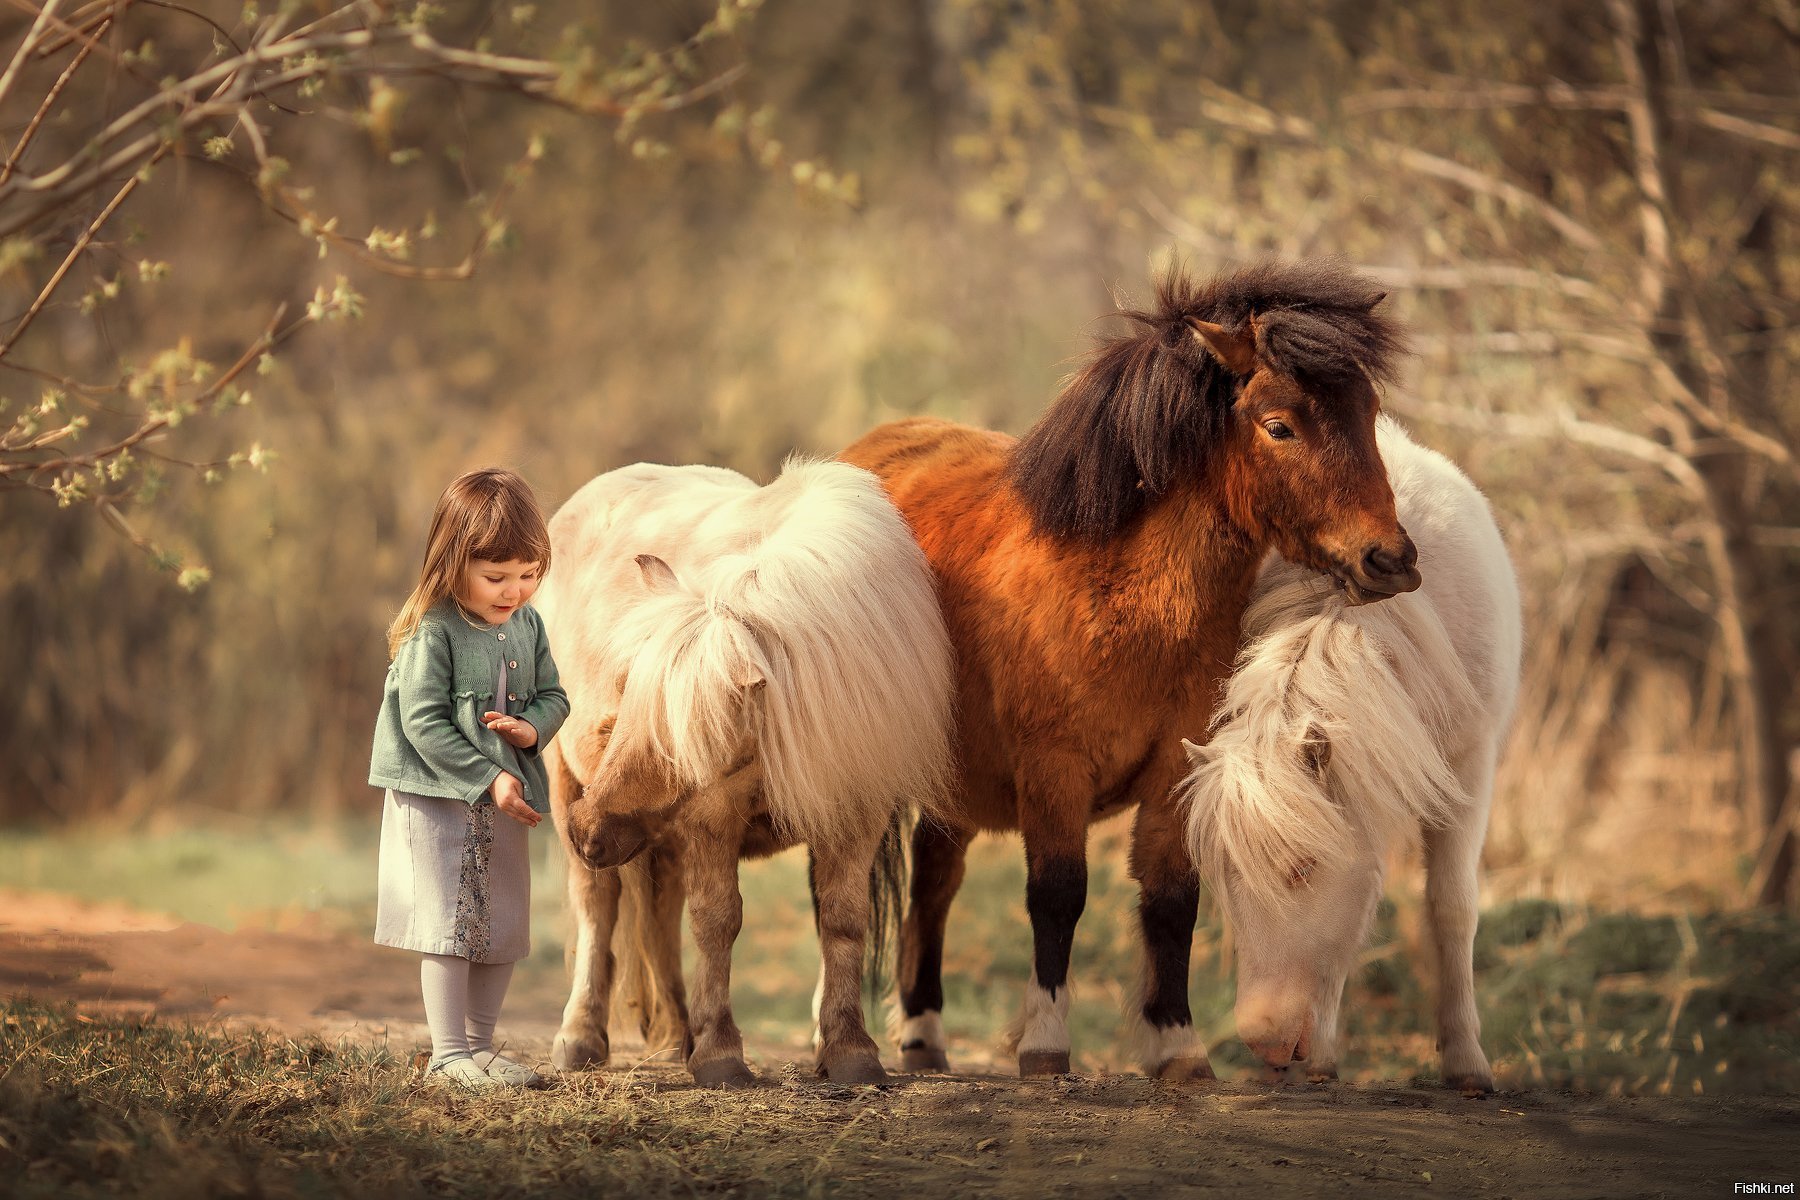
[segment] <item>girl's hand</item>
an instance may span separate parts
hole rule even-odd
[[[531,808],[524,800],[522,781],[503,771],[495,778],[490,790],[498,809],[528,827],[535,827],[543,818]]]
[[[482,714],[484,727],[497,733],[512,746],[522,749],[529,748],[538,743],[538,732],[528,721],[496,711],[489,711]]]

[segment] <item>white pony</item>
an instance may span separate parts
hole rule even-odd
[[[691,1048],[687,1065],[702,1085],[734,1086],[752,1081],[729,1004],[730,954],[742,921],[737,862],[802,842],[811,848],[822,960],[817,1069],[837,1083],[868,1083],[886,1078],[858,1001],[873,878],[889,877],[895,864],[876,862],[883,845],[899,853],[898,822],[909,810],[938,814],[946,793],[952,678],[951,652],[926,560],[874,475],[843,463],[793,461],[765,488],[728,469],[639,464],[602,475],[580,489],[549,523],[555,563],[537,597],[571,701],[571,715],[551,750],[552,810],[570,858],[574,982],[553,1055],[563,1069],[605,1062],[608,1052],[607,1018],[616,948],[648,1036]],[[698,951],[690,1035],[681,979],[679,934],[684,895]],[[624,881],[618,868],[648,850]]]
[[[1390,849],[1421,833],[1427,870],[1427,916],[1439,967],[1438,1030],[1446,1086],[1492,1091],[1490,1067],[1480,1045],[1471,960],[1478,915],[1478,862],[1488,821],[1496,762],[1518,691],[1521,650],[1520,597],[1509,557],[1485,497],[1448,459],[1413,442],[1398,424],[1383,416],[1376,433],[1402,522],[1418,548],[1423,587],[1378,605],[1349,606],[1327,578],[1275,558],[1265,564],[1244,620],[1244,643],[1205,747],[1186,744],[1192,771],[1180,786],[1189,805],[1189,848],[1235,931],[1238,979],[1235,1015],[1239,1036],[1274,1070],[1303,1062],[1312,1078],[1335,1077],[1339,1010],[1346,977],[1369,935]]]

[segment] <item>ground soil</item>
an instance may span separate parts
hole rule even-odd
[[[851,1091],[812,1083],[800,1045],[752,1045],[751,1058],[766,1086],[728,1096],[693,1091],[673,1064],[637,1065],[630,1044],[620,1043],[611,1069],[670,1098],[691,1093],[695,1110],[716,1117],[720,1104],[790,1108],[797,1123],[814,1124],[821,1105],[850,1110],[879,1129],[879,1139],[855,1138],[829,1164],[833,1190],[852,1195],[932,1194],[1018,1196],[1199,1194],[1240,1188],[1298,1196],[1397,1191],[1478,1196],[1734,1196],[1736,1183],[1792,1186],[1800,1172],[1800,1105],[1785,1097],[1608,1097],[1525,1091],[1478,1099],[1408,1084],[1271,1086],[1246,1079],[1177,1090],[1127,1075],[1021,1082],[994,1072],[995,1062],[966,1061],[980,1073],[946,1077],[898,1077],[892,1089]],[[411,958],[317,929],[224,932],[140,912],[39,894],[0,891],[0,993],[75,1004],[87,1012],[156,1014],[160,1019],[271,1027],[297,1037],[383,1041],[405,1055],[425,1042]],[[552,980],[541,980],[509,999],[506,1025],[513,1043],[529,1054],[547,1054],[561,1003]]]

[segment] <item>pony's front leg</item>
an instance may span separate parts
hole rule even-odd
[[[887,1080],[876,1045],[865,1027],[861,1004],[862,966],[870,918],[869,878],[882,836],[878,830],[874,836],[850,847],[813,853],[813,876],[822,967],[816,1014],[818,1031],[817,1072],[839,1085],[876,1084]]]
[[[1071,1067],[1068,1022],[1070,995],[1068,979],[1074,931],[1085,906],[1087,884],[1086,827],[1091,798],[1073,792],[1046,788],[1046,779],[1021,780],[1019,812],[1027,860],[1027,910],[1033,933],[1033,970],[1016,1039],[1020,1077],[1044,1076],[1068,1073]]]
[[[912,863],[909,906],[902,929],[898,976],[903,1022],[901,1033],[902,1067],[908,1072],[948,1072],[947,1043],[942,1021],[943,1004],[942,957],[949,910],[963,880],[970,833],[924,819],[915,828],[912,840]]]
[[[1473,947],[1479,914],[1478,864],[1488,815],[1484,806],[1469,814],[1461,825],[1425,830],[1424,845],[1427,874],[1427,918],[1437,958],[1439,989],[1437,1019],[1443,1085],[1463,1091],[1493,1092],[1494,1084],[1489,1062],[1480,1046],[1480,1026],[1473,980]]]
[[[1305,1068],[1306,1078],[1312,1082],[1335,1081],[1338,1077],[1337,1062],[1341,1004],[1348,972],[1339,969],[1327,976],[1315,1001],[1315,1021]]]
[[[731,953],[742,924],[742,903],[737,874],[740,840],[717,828],[689,828],[682,854],[691,926],[698,952],[690,1009],[693,1043],[687,1066],[698,1084],[710,1087],[742,1087],[754,1083],[754,1076],[744,1061],[742,1039],[730,1008]]]
[[[1197,917],[1199,878],[1186,849],[1185,826],[1171,796],[1160,792],[1141,801],[1133,830],[1130,871],[1141,887],[1139,914],[1147,966],[1141,1017],[1144,1025],[1143,1065],[1146,1075],[1172,1083],[1203,1081],[1215,1078],[1205,1047],[1193,1027],[1188,998],[1188,977],[1193,931]]]
[[[571,990],[553,1046],[552,1063],[558,1070],[574,1070],[606,1064],[609,1056],[608,1015],[614,963],[610,947],[618,910],[621,883],[616,869],[591,870],[570,856],[568,863],[568,893],[572,915],[574,943],[567,954],[572,977]]]

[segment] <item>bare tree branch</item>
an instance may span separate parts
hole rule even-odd
[[[568,70],[550,61],[484,53],[444,45],[421,28],[390,27],[259,40],[256,45],[160,89],[96,132],[76,157],[37,175],[17,173],[0,183],[0,212],[13,201],[15,212],[0,219],[0,237],[15,233],[123,171],[133,170],[161,146],[252,101],[265,100],[287,88],[330,75],[386,73],[432,73],[460,82],[515,89],[540,101],[587,114],[625,117],[672,112],[719,94],[741,77],[744,67],[732,67],[683,92],[670,95],[618,96],[585,92],[571,84]],[[30,195],[37,202],[18,210],[16,200]]]
[[[65,258],[28,309],[0,345],[0,360],[4,358],[37,317],[62,283],[73,264],[88,248],[97,233],[139,185],[142,177],[134,174],[102,211],[83,231]]]
[[[1481,110],[1499,108],[1532,107],[1586,111],[1615,111],[1623,106],[1623,89],[1608,87],[1581,88],[1557,80],[1543,85],[1493,84],[1456,88],[1391,88],[1351,95],[1340,101],[1339,112],[1352,116],[1406,109],[1448,109]]]
[[[1453,266],[1407,267],[1358,263],[1356,270],[1389,287],[1424,290],[1456,291],[1487,287],[1502,287],[1547,290],[1585,300],[1605,299],[1604,294],[1591,282],[1582,278],[1498,263],[1472,263]],[[1163,200],[1146,190],[1136,196],[1139,207],[1171,236],[1226,261],[1251,262],[1268,256],[1265,250],[1217,238],[1176,214]]]
[[[54,11],[61,0],[47,0],[42,8],[37,11],[33,24],[20,44],[4,73],[0,73],[0,103],[4,101],[16,83],[24,63],[53,19]]]
[[[1458,162],[1383,138],[1370,138],[1359,146],[1374,158],[1497,200],[1512,209],[1537,216],[1570,243],[1588,252],[1603,252],[1604,244],[1599,236],[1564,211],[1508,181]],[[1213,123],[1269,137],[1312,143],[1326,140],[1315,124],[1303,118],[1280,114],[1207,80],[1199,85],[1203,96],[1197,107],[1200,116]],[[1093,111],[1098,118],[1141,137],[1142,122],[1132,114],[1097,106]]]
[[[1713,110],[1704,110],[1697,116],[1700,123],[1727,133],[1791,150],[1800,150],[1800,134],[1768,124],[1754,121]]]
[[[1517,440],[1559,440],[1587,446],[1641,461],[1661,470],[1695,501],[1705,500],[1705,483],[1693,465],[1683,456],[1653,440],[1567,413],[1539,416],[1514,413],[1473,411],[1464,407],[1428,401],[1398,390],[1389,395],[1394,407],[1415,418]]]
[[[83,42],[81,48],[50,89],[0,169],[0,185],[4,184],[12,175],[17,164],[67,84],[86,60],[93,49],[94,41]],[[103,31],[107,23],[103,21],[99,31]]]

